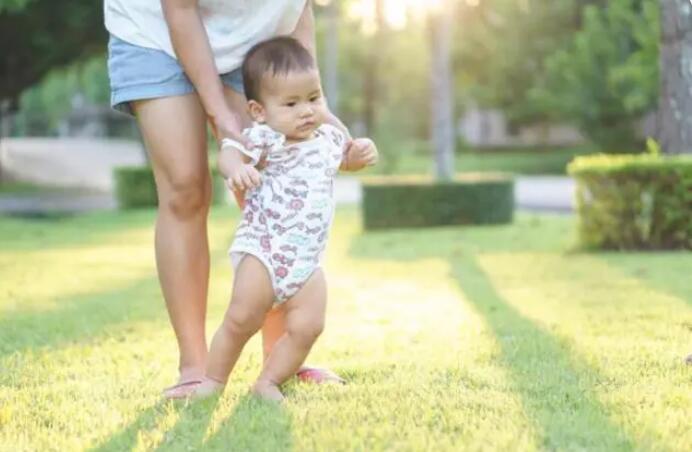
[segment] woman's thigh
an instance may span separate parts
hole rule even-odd
[[[171,201],[167,198],[185,196],[190,197],[209,196],[208,190],[209,176],[207,150],[206,116],[197,95],[193,94],[159,98],[132,102],[133,106],[153,167],[161,202]]]

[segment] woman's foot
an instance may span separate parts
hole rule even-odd
[[[345,380],[329,369],[304,366],[296,372],[296,377],[302,382],[319,384],[330,383],[346,384]]]
[[[284,399],[284,397],[280,390],[278,386],[270,381],[264,380],[258,380],[253,386],[251,392],[256,396],[264,400],[281,403]]]
[[[163,392],[163,396],[167,399],[184,399],[190,397],[195,390],[195,388],[201,384],[203,380],[195,379],[194,380],[182,381],[173,386],[166,388]]]
[[[225,387],[225,383],[222,383],[211,378],[205,377],[198,385],[194,387],[193,392],[191,395],[194,398],[204,398],[222,393]]]
[[[198,366],[181,366],[179,369],[180,372],[178,382],[174,385],[164,389],[163,392],[163,396],[168,399],[181,399],[189,397],[195,387],[201,383],[204,378],[205,368],[202,364]]]

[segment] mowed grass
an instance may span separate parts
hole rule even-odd
[[[36,220],[0,219],[0,451],[247,450],[451,450],[692,450],[692,366],[685,366],[683,357],[692,352],[692,254],[583,254],[572,250],[573,218],[520,215],[515,225],[362,233],[358,212],[346,209],[337,214],[326,265],[330,288],[327,328],[311,356],[310,363],[327,364],[349,380],[347,387],[287,384],[288,401],[279,407],[249,398],[246,391],[262,364],[257,338],[249,344],[223,397],[187,404],[162,401],[159,390],[174,382],[177,354],[155,274],[152,245],[154,212],[108,213],[65,219]],[[210,223],[212,262],[208,335],[212,334],[226,307],[232,276],[225,252],[238,216],[230,208],[213,211]]]

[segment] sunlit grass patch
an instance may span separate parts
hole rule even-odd
[[[330,292],[327,326],[309,361],[329,366],[349,380],[346,386],[312,386],[290,382],[285,389],[289,400],[279,408],[247,397],[247,389],[260,370],[261,358],[257,337],[249,344],[223,396],[196,404],[161,401],[160,390],[175,380],[177,351],[153,269],[153,213],[105,214],[50,222],[0,219],[3,246],[0,250],[0,450],[463,450],[689,450],[692,439],[687,420],[692,416],[692,369],[682,361],[692,350],[692,296],[680,281],[692,272],[689,254],[593,255],[572,252],[572,218],[521,215],[513,226],[395,231],[363,234],[355,210],[338,213],[325,264]],[[212,259],[208,335],[217,327],[229,299],[232,275],[226,252],[238,215],[224,208],[212,213],[210,228]]]

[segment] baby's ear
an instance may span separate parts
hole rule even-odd
[[[264,123],[266,118],[265,119],[265,114],[264,107],[258,102],[254,100],[250,100],[248,103],[248,110],[251,117],[254,121],[260,123]]]

